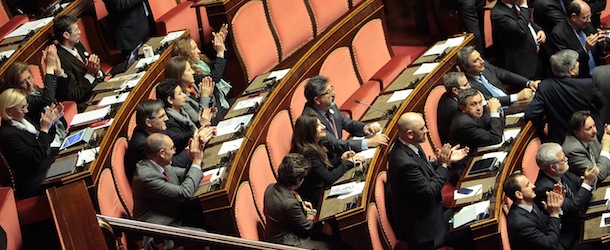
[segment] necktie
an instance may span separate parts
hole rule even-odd
[[[573,192],[572,191],[569,187],[565,182],[562,182],[561,184],[563,188],[566,192],[566,197],[573,198],[574,196]]]
[[[167,172],[164,170],[163,173],[165,177],[168,181],[169,183],[173,183],[172,182]]]
[[[503,93],[499,93],[498,90],[500,90],[496,88],[490,84],[482,74],[479,77],[479,79],[482,84],[494,98],[495,97],[505,96],[505,94]]]
[[[560,5],[564,13],[567,13],[564,2],[563,0],[560,0]]]
[[[76,57],[77,59],[83,63],[86,63],[84,61],[78,52],[77,50]]]
[[[520,15],[520,12],[521,14],[519,7],[518,9],[517,5],[513,5],[513,8],[516,14],[519,15]]]
[[[420,145],[417,146],[418,150],[418,154],[423,161],[426,162],[426,166],[433,172],[435,171],[434,169],[428,160],[424,153],[423,148],[422,149]]]
[[[334,119],[331,113],[330,114],[330,110],[328,110],[325,115],[330,124],[332,128],[329,130],[332,131],[334,135],[337,139],[342,139],[340,138],[339,138],[337,129],[335,124]]]
[[[588,61],[589,69],[589,73],[591,76],[594,68],[595,68],[595,64],[593,55],[591,51],[587,51],[587,52],[589,60]],[[586,49],[586,37],[585,33],[581,30],[577,32],[577,35],[583,49],[587,50]]]

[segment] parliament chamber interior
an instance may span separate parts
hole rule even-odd
[[[313,98],[321,98],[332,91],[334,105],[343,116],[381,129],[363,137],[344,132],[337,140],[366,140],[378,133],[389,139],[380,146],[370,146],[351,156],[362,160],[362,166],[351,168],[323,187],[311,220],[354,249],[409,249],[404,232],[397,232],[388,195],[393,146],[403,142],[403,114],[421,113],[427,130],[418,146],[425,159],[436,160],[445,147],[439,131],[453,126],[441,123],[438,108],[443,95],[448,94],[442,78],[449,72],[461,72],[460,51],[475,46],[487,61],[501,68],[511,67],[507,48],[498,43],[497,25],[492,28],[492,9],[503,0],[487,1],[479,7],[481,21],[480,40],[461,23],[459,8],[445,4],[454,1],[344,0],[159,0],[129,1],[95,0],[4,1],[0,13],[0,75],[2,80],[15,62],[25,62],[32,81],[40,92],[48,87],[50,45],[54,45],[59,56],[62,45],[54,31],[56,16],[70,15],[78,18],[79,42],[86,51],[99,57],[97,68],[102,72],[86,100],[67,100],[58,85],[52,107],[62,107],[66,133],[64,140],[44,167],[40,193],[22,196],[18,189],[21,171],[9,163],[14,157],[0,150],[0,224],[7,249],[140,249],[147,238],[155,238],[154,248],[167,249],[169,239],[173,248],[206,249],[303,249],[280,244],[267,237],[270,223],[265,207],[266,187],[279,181],[279,169],[298,135],[297,124],[308,105],[307,89],[309,81],[319,75],[326,77],[332,89]],[[211,58],[220,53],[227,63],[219,81],[230,84],[223,110],[213,123],[214,137],[204,142],[200,178],[185,203],[193,205],[205,231],[189,227],[137,220],[137,191],[126,173],[130,142],[138,128],[136,112],[141,102],[159,97],[171,58],[178,54],[176,42],[189,37],[195,42],[195,49]],[[536,154],[549,132],[544,122],[552,123],[548,113],[541,125],[525,118],[529,102],[541,95],[535,92],[523,100],[501,105],[502,127],[500,141],[470,150],[454,180],[444,180],[435,192],[444,211],[451,211],[450,220],[441,222],[448,235],[466,235],[472,249],[511,249],[507,219],[512,201],[505,193],[503,184],[514,172],[522,172],[533,185],[541,172]],[[610,249],[609,178],[597,182],[588,203],[577,219],[578,242],[600,249]],[[151,33],[136,47],[121,50],[115,40],[115,17],[109,4],[128,4],[143,6],[151,27]],[[610,23],[610,10],[598,12],[602,27]],[[430,249],[470,249],[451,246],[448,242]],[[595,59],[602,65],[610,60],[605,52]],[[541,72],[550,77],[551,66],[542,62]],[[493,159],[492,166],[479,167],[484,159]],[[531,80],[544,80],[543,75],[525,76]],[[509,85],[510,97],[521,90]],[[226,51],[214,51],[224,42]],[[2,124],[14,122],[3,116]],[[552,39],[550,32],[546,36],[547,42]],[[412,233],[423,228],[411,228]]]

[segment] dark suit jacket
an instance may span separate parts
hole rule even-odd
[[[564,249],[559,242],[560,232],[560,219],[546,215],[534,204],[535,215],[519,207],[516,204],[511,206],[507,219],[507,223],[509,238],[511,249],[518,250],[528,250],[532,249],[543,250],[549,250]]]
[[[601,122],[605,124],[606,123],[610,123],[610,65],[600,65],[594,69],[592,78],[593,82],[596,87],[602,94],[604,102],[604,105],[602,109],[600,109],[600,114]]]
[[[564,188],[569,188],[570,192],[566,194],[562,208],[563,214],[561,218],[560,242],[564,249],[579,249],[575,246],[578,246],[580,229],[580,216],[586,211],[586,207],[592,196],[591,192],[581,186],[582,182],[579,177],[570,172],[566,172],[561,178],[562,184],[565,185]],[[552,191],[554,184],[559,183],[540,170],[535,187],[536,196],[535,201],[539,207],[542,207],[542,202],[547,200],[546,191]]]
[[[174,141],[177,152],[182,152],[188,144],[188,140],[193,137],[194,133],[190,125],[179,121],[170,115],[168,115],[168,119],[166,122],[167,129],[163,132],[166,134]],[[170,108],[165,108],[168,109]]]
[[[548,45],[551,55],[563,49],[572,49],[579,53],[579,78],[590,78],[591,76],[588,63],[589,57],[587,51],[583,47],[577,37],[572,28],[566,19],[560,23],[556,25],[549,37],[548,41]],[[595,28],[590,23],[584,31],[585,35],[589,35],[596,32]],[[591,51],[595,60],[597,56],[600,45],[596,45]]]
[[[560,0],[537,0],[535,3],[534,19],[537,24],[540,25],[547,35],[551,34],[554,27],[559,23],[565,20],[567,17],[566,11],[563,9],[567,9],[570,1],[564,1],[565,6],[562,7]]]
[[[387,200],[391,202],[393,217],[393,224],[398,240],[405,240],[411,245],[432,241],[447,230],[446,222],[443,218],[443,214],[442,195],[441,190],[451,173],[448,169],[439,166],[435,163],[431,163],[433,167],[437,167],[435,173],[427,167],[425,161],[406,145],[397,140],[389,155],[388,164],[388,179],[391,195]]]
[[[87,70],[84,63],[79,60],[68,51],[61,46],[57,46],[57,52],[61,62],[62,67],[68,76],[68,81],[58,83],[56,96],[59,101],[64,101],[68,100],[77,102],[79,104],[79,111],[81,111],[81,107],[88,101],[91,96],[92,90],[93,88],[100,79],[96,79],[92,85],[85,77]],[[82,59],[84,60],[89,56],[85,56],[86,50],[81,43],[75,45]]]
[[[180,212],[184,202],[192,197],[196,190],[203,176],[203,172],[197,168],[192,167],[188,169],[188,173],[182,168],[173,167],[168,165],[164,167],[171,180],[171,184],[164,176],[152,163],[149,159],[145,159],[137,163],[137,170],[133,179],[132,184],[134,199],[134,218],[138,220],[165,225],[180,225],[182,216]],[[180,182],[181,178],[185,180]]]
[[[600,171],[598,177],[599,182],[603,181],[609,173],[610,165],[610,159],[600,156],[601,149],[601,145],[599,141],[595,140],[586,144],[586,145],[591,151],[596,162],[592,162],[588,151],[580,140],[568,133],[565,138],[562,147],[566,157],[568,157],[568,163],[570,167],[570,171],[579,176],[583,176],[586,166],[593,167],[596,163]]]
[[[482,73],[489,83],[500,89],[508,95],[506,96],[497,98],[503,106],[508,106],[511,104],[510,99],[509,92],[504,88],[503,84],[511,85],[518,90],[527,87],[526,85],[529,80],[521,75],[513,73],[509,71],[495,66],[491,64],[486,61],[484,64],[485,68]],[[489,99],[493,97],[489,91],[476,79],[472,75],[466,74],[468,80],[471,86],[476,89],[480,91],[484,95],[485,99]]]
[[[17,128],[10,124],[9,120],[2,120],[0,127],[0,136],[2,143],[0,143],[0,149],[8,164],[14,170],[16,189],[16,196],[19,198],[25,198],[34,196],[42,193],[44,189],[40,184],[45,179],[47,170],[53,160],[50,149],[50,145],[54,138],[54,130],[50,130],[50,134],[40,132],[38,136]],[[40,129],[38,122],[33,122],[26,117],[38,130]]]
[[[147,0],[103,0],[109,15],[109,19],[111,23],[115,38],[117,49],[124,51],[131,51],[140,43],[150,36],[151,32],[155,30],[152,13]],[[149,15],[147,18],[144,8],[147,8]]]
[[[458,112],[460,112],[458,109],[458,101],[452,97],[449,92],[445,92],[441,97],[438,104],[437,115],[437,125],[440,138],[442,143],[445,143],[449,141],[450,125],[454,115]]]
[[[535,32],[541,30],[540,26],[530,20],[531,15],[529,8],[520,8],[520,14],[517,14],[514,9],[511,9],[502,2],[498,2],[492,10],[491,14],[494,36],[499,44],[503,45],[505,53],[505,67],[509,70],[528,78],[535,78],[541,69],[540,61],[537,55],[536,37],[533,37],[528,26],[530,22]]]
[[[307,147],[302,153],[307,160],[311,163],[311,168],[308,175],[301,186],[298,190],[299,194],[306,200],[311,202],[316,208],[323,189],[330,186],[344,174],[348,170],[354,166],[352,162],[348,161],[344,161],[339,157],[329,158],[334,169],[329,169],[322,161],[320,156],[315,149]]]
[[[597,125],[598,131],[604,131],[599,118],[598,110],[602,107],[603,103],[601,94],[593,85],[591,79],[577,79],[566,77],[564,78],[551,78],[543,80],[540,84],[532,101],[530,102],[525,111],[525,119],[533,121],[540,130],[544,127],[542,120],[546,114],[546,120],[548,124],[548,138],[544,141],[551,141],[563,143],[567,130],[567,123],[574,112],[581,110],[590,110]]]
[[[339,139],[334,136],[331,126],[327,118],[322,115],[317,109],[309,104],[305,104],[302,114],[311,113],[316,115],[325,126],[327,131],[326,136],[323,140],[323,144],[331,151],[336,152],[335,156],[342,153],[350,148],[357,152],[364,150],[362,147],[362,140],[341,140],[343,131],[345,130],[354,136],[364,136],[364,128],[366,124],[362,122],[352,120],[341,113],[335,104],[330,106],[334,113],[333,116]],[[340,147],[336,150],[333,150],[333,146],[337,142]]]
[[[472,149],[473,153],[478,147],[493,145],[502,142],[502,139],[504,127],[504,123],[502,118],[491,118],[488,123],[482,124],[478,119],[474,119],[462,112],[458,112],[452,119],[450,133],[450,144],[455,145],[459,144],[462,146],[467,146]]]

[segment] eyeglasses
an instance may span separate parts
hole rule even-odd
[[[591,20],[592,14],[589,14],[589,15],[582,17],[583,16],[579,16],[582,20],[583,18],[583,21]]]
[[[25,112],[25,110],[27,110],[29,106],[29,103],[26,103],[25,105],[19,108],[17,107],[11,107],[14,109],[22,111],[20,112]]]
[[[149,117],[150,120],[159,119],[161,119],[167,117],[167,115],[165,112],[164,114],[159,116],[155,116]]]
[[[330,89],[325,92],[321,94],[319,94],[319,96],[323,96],[329,94],[334,93],[334,86],[330,85]]]
[[[34,78],[31,74],[30,76],[23,80],[18,83],[21,85],[27,85],[29,83],[33,82]]]
[[[565,157],[561,160],[557,162],[555,162],[555,164],[558,163],[567,163],[568,162],[568,158],[564,156]]]

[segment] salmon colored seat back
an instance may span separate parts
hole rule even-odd
[[[442,144],[439,132],[439,126],[437,117],[438,111],[438,104],[442,96],[446,91],[445,86],[436,86],[430,93],[427,98],[424,107],[424,115],[426,123],[428,127],[430,137],[432,142],[432,146],[436,149],[440,149],[442,146]],[[442,124],[442,126],[449,126],[449,124]]]
[[[300,83],[295,91],[292,96],[290,104],[290,111],[292,123],[295,124],[296,120],[300,117],[305,106],[307,101],[304,94],[304,89],[309,79],[306,79]]]
[[[131,181],[128,178],[125,171],[125,163],[124,159],[128,148],[128,142],[126,138],[122,137],[117,139],[114,145],[111,158],[111,164],[112,172],[117,189],[118,195],[124,205],[127,209],[127,213],[131,215],[134,207],[133,193],[130,185]]]
[[[314,34],[313,25],[306,6],[304,0],[268,0],[266,1],[269,12],[271,23],[278,37],[280,45],[282,57],[282,60],[286,58],[307,43],[313,39]]]
[[[282,110],[275,115],[270,124],[267,135],[266,142],[269,152],[270,157],[274,172],[276,173],[279,166],[284,157],[290,152],[291,146],[291,142],[293,134],[293,130],[290,118],[287,110]]]
[[[391,227],[390,221],[387,215],[386,203],[386,199],[385,195],[386,191],[385,189],[387,180],[387,171],[383,171],[378,174],[375,183],[375,189],[374,191],[375,201],[377,204],[377,208],[380,224],[381,232],[382,230],[386,243],[387,241],[392,249],[398,244],[398,240],[396,236]]]
[[[237,195],[235,199],[234,212],[236,224],[241,238],[252,240],[260,241],[260,233],[264,232],[264,227],[261,219],[259,215],[256,210],[253,197],[249,183],[250,182],[246,181],[241,183],[237,191]]]
[[[349,5],[347,0],[308,0],[309,4],[312,9],[318,35],[320,34],[327,28],[336,21],[349,10]]]
[[[335,89],[335,102],[338,107],[341,107],[350,97],[354,93],[360,88],[360,83],[353,65],[349,47],[339,47],[329,54],[323,63],[320,70],[320,75],[327,77],[329,80],[329,84],[333,85]]]
[[[522,170],[523,174],[527,177],[530,182],[535,183],[539,172],[539,167],[536,162],[536,155],[537,151],[541,144],[540,138],[533,138],[528,144],[525,152],[523,156],[522,166]]]
[[[369,205],[367,212],[367,220],[369,235],[371,240],[372,248],[374,250],[384,250],[383,245],[384,243],[380,235],[380,226],[379,221],[377,217],[377,213],[378,213],[376,204],[374,202]]]
[[[356,66],[363,80],[368,80],[391,59],[391,56],[387,46],[381,19],[374,19],[365,24],[358,32],[352,41],[352,45],[354,52],[354,58],[356,62]]]
[[[6,245],[8,250],[13,250],[22,249],[23,243],[21,232],[20,225],[14,193],[12,188],[8,187],[0,187],[0,225],[6,233]]]
[[[265,218],[263,213],[264,201],[264,194],[266,189],[268,185],[277,182],[274,174],[265,145],[261,143],[255,150],[250,162],[249,171],[249,179],[257,211],[261,216],[264,222]]]
[[[98,203],[101,215],[104,215],[119,218],[130,218],[129,214],[125,209],[116,190],[116,186],[112,177],[111,169],[105,168],[100,175],[98,184],[97,195]],[[124,235],[120,238],[124,246],[126,246],[126,237]]]

